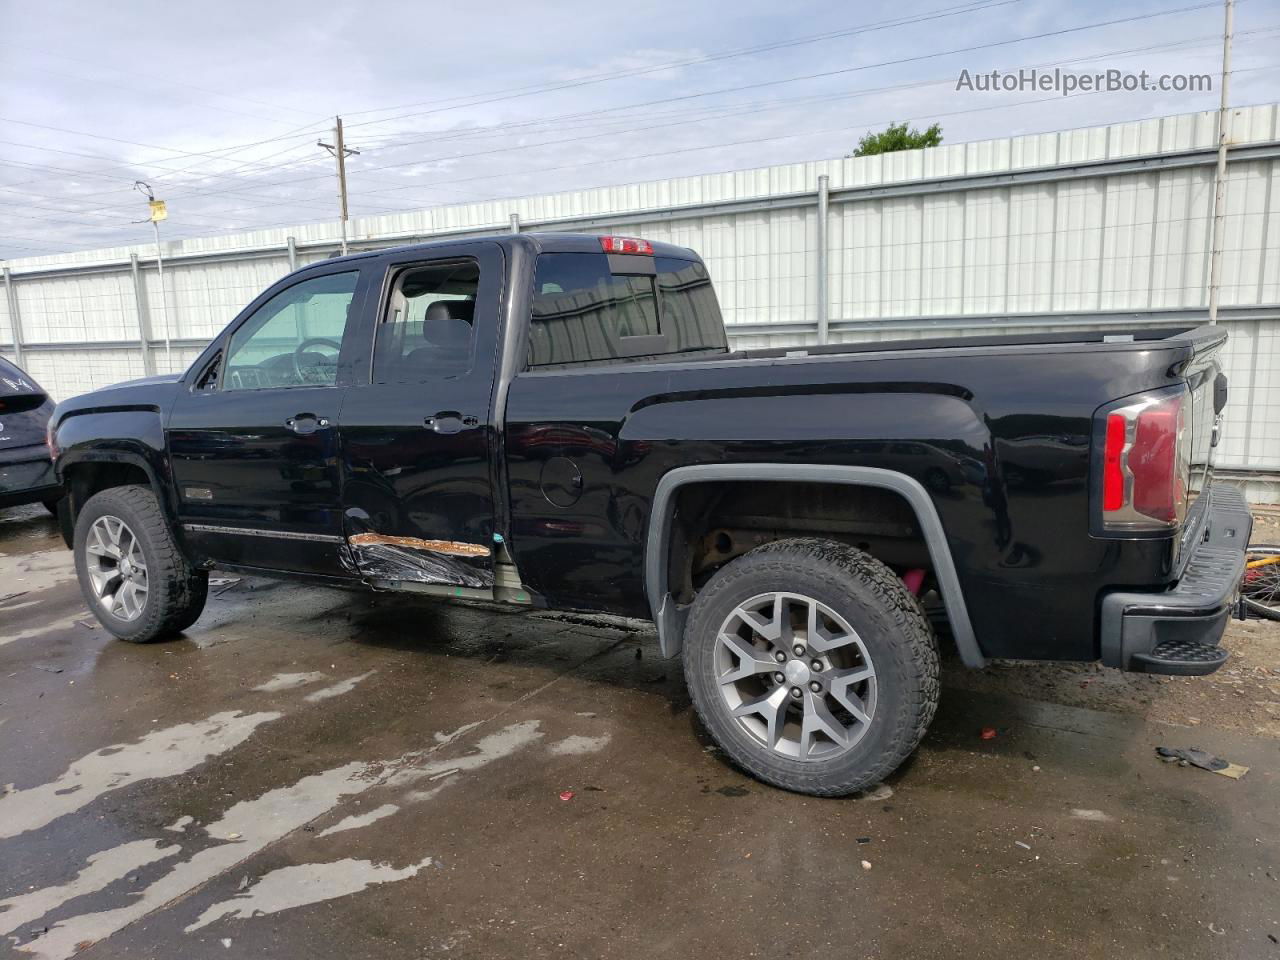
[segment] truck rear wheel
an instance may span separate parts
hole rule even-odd
[[[939,656],[931,626],[914,597],[888,567],[863,552],[832,540],[794,539],[767,543],[718,570],[695,600],[684,638],[685,675],[695,707],[709,732],[734,763],[757,778],[786,789],[819,796],[846,795],[877,784],[896,769],[918,745],[935,712],[939,697]]]
[[[76,519],[73,547],[76,569],[83,596],[101,624],[116,637],[131,642],[142,643],[168,638],[196,622],[207,600],[208,573],[194,568],[178,548],[155,494],[146,487],[134,485],[110,488],[96,494],[87,501]]]

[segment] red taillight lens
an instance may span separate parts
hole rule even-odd
[[[1133,507],[1140,514],[1168,523],[1177,520],[1180,495],[1177,468],[1177,448],[1181,407],[1181,397],[1174,397],[1159,406],[1143,411],[1138,415],[1133,446],[1129,454],[1128,465],[1134,480],[1133,491]]]
[[[1117,511],[1124,505],[1124,477],[1122,459],[1126,441],[1127,421],[1122,414],[1110,414],[1107,419],[1103,475],[1103,511]]]
[[[1102,507],[1104,528],[1114,530],[1154,530],[1172,527],[1181,522],[1185,510],[1189,477],[1190,440],[1186,431],[1185,393],[1150,395],[1107,413],[1102,470]]]
[[[642,239],[611,236],[600,236],[601,249],[606,253],[621,254],[653,255],[653,249],[650,242]]]

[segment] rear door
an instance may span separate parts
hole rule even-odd
[[[431,248],[430,258],[409,253],[387,256],[372,330],[366,382],[355,384],[347,394],[340,421],[344,468],[345,533],[360,574],[374,580],[485,588],[493,586],[494,503],[492,398],[499,341],[499,307],[503,292],[504,262],[501,246],[490,241]]]
[[[168,426],[168,443],[184,531],[198,554],[221,562],[303,573],[350,576],[342,555],[341,488],[337,423],[351,379],[352,359],[365,284],[361,267],[348,261],[298,279],[288,279],[265,293],[223,337],[218,354],[195,373],[174,404]]]

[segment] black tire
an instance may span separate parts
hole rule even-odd
[[[120,639],[137,644],[170,638],[194,623],[201,613],[207,600],[208,573],[191,565],[174,540],[162,509],[154,493],[147,487],[132,485],[112,488],[97,493],[86,502],[76,519],[73,547],[77,575],[86,602],[104,628]],[[108,611],[96,595],[88,572],[86,544],[91,526],[101,517],[114,517],[123,521],[136,538],[146,562],[148,586],[147,596],[139,615],[134,620],[125,620]]]
[[[753,776],[784,789],[817,796],[843,796],[874,786],[894,771],[916,749],[936,711],[939,698],[939,658],[933,630],[917,600],[887,566],[862,551],[834,541],[818,539],[790,539],[767,544],[736,559],[715,574],[695,600],[684,638],[685,676],[695,708],[712,737],[734,763]],[[852,747],[830,759],[800,760],[781,755],[745,729],[721,695],[715,656],[720,628],[736,607],[753,597],[774,592],[793,593],[810,597],[839,614],[855,630],[876,670],[876,705],[865,731]]]

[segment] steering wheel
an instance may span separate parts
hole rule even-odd
[[[308,347],[315,345],[328,345],[340,354],[341,344],[328,338],[318,337],[313,337],[300,342],[292,353],[292,363],[295,374],[300,383],[319,382],[304,372],[304,369],[312,372],[316,371],[316,366],[308,366],[304,368],[301,361]],[[336,359],[333,364],[336,366]]]

